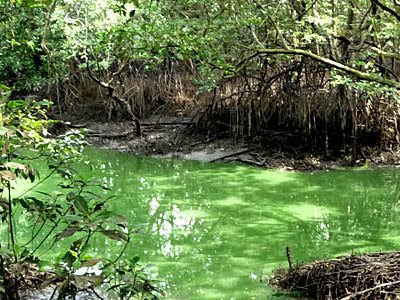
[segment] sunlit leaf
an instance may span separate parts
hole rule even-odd
[[[39,270],[40,272],[44,272],[52,269],[52,263],[50,261],[40,260],[38,264],[39,266]]]
[[[15,169],[26,170],[28,167],[25,165],[20,163],[12,162],[6,162],[5,164],[4,162],[4,167],[9,168]]]
[[[1,172],[0,170],[0,175],[1,179],[4,179],[8,181],[15,180],[17,178],[15,173],[11,171],[7,170],[2,170]]]
[[[68,252],[69,254],[73,256],[73,257],[77,259],[78,257],[78,253],[75,251],[70,249]]]

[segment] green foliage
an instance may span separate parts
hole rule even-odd
[[[17,92],[37,92],[44,85],[47,71],[46,62],[43,51],[40,46],[43,29],[41,26],[45,18],[45,1],[6,1],[0,1],[0,34],[2,37],[0,41],[0,82],[4,82],[10,86]]]
[[[79,1],[54,1],[33,0],[29,1],[4,1],[0,3],[0,33],[3,37],[0,42],[0,80],[12,85],[15,91],[35,92],[45,85],[67,80],[69,67],[76,64],[81,65],[87,60],[93,61],[99,70],[110,70],[117,61],[142,60],[146,62],[145,68],[150,72],[161,65],[167,57],[182,61],[191,60],[198,69],[197,83],[202,90],[209,90],[219,84],[221,79],[234,75],[235,66],[243,62],[250,49],[283,47],[287,46],[309,50],[360,69],[367,65],[366,72],[376,72],[382,65],[377,61],[379,54],[370,45],[389,53],[398,53],[398,21],[395,14],[389,13],[390,9],[396,12],[396,7],[388,1],[380,1],[389,11],[367,2],[341,1],[337,0],[319,3],[312,1],[240,1],[236,0],[222,1],[182,1],[120,0],[98,1],[91,0]],[[245,70],[255,72],[263,66],[260,60],[248,60]],[[293,58],[270,58],[270,61],[289,61]],[[379,70],[378,75],[392,77]],[[357,67],[359,61],[365,65]]]
[[[71,132],[53,139],[48,132],[48,127],[55,122],[48,119],[45,111],[51,103],[45,100],[39,101],[9,100],[3,95],[0,99],[0,147],[1,151],[0,162],[0,224],[7,227],[8,243],[0,242],[0,294],[9,299],[18,299],[18,292],[22,287],[24,273],[20,270],[29,269],[32,264],[38,265],[40,273],[51,268],[55,273],[42,283],[42,288],[54,284],[58,292],[58,299],[63,299],[67,296],[74,296],[82,289],[98,287],[106,281],[117,280],[128,288],[131,284],[123,278],[116,278],[116,273],[108,270],[115,267],[131,239],[131,233],[127,221],[123,216],[115,214],[107,208],[107,200],[94,190],[107,189],[95,180],[82,178],[70,167],[70,163],[77,161],[86,143],[81,132]],[[93,237],[99,235],[125,244],[112,262],[91,256]],[[157,300],[156,289],[148,290],[152,286],[139,270],[130,268],[130,276],[137,278],[135,284],[143,283],[143,287],[132,290],[127,298],[147,294]],[[60,175],[59,191],[54,193],[37,192],[38,196],[27,193],[56,173]],[[26,230],[23,226],[15,227],[18,217],[26,217],[33,226],[31,239],[22,243],[16,239]],[[29,180],[36,185],[18,197],[12,196],[11,191],[17,180]],[[62,241],[64,248],[67,240],[69,244],[54,262],[43,261],[43,255]],[[50,173],[39,181],[39,172],[27,163],[39,159],[46,159]],[[93,274],[90,267],[99,267],[100,274]],[[1,88],[6,95],[9,89],[2,84]]]
[[[192,67],[194,83],[198,86],[198,93],[209,92],[234,78],[246,78],[246,91],[256,88],[259,93],[254,98],[261,101],[270,95],[264,91],[279,76],[287,78],[287,86],[276,87],[291,92],[298,86],[293,82],[315,77],[313,84],[329,76],[329,88],[346,87],[365,100],[374,97],[399,100],[398,85],[399,79],[399,11],[396,3],[388,0],[370,1],[313,1],[173,0],[158,1],[152,0],[85,0],[81,1],[61,0],[0,0],[0,139],[0,220],[8,226],[8,243],[0,245],[0,277],[3,281],[1,293],[6,294],[12,285],[5,266],[15,263],[36,262],[43,270],[50,267],[57,271],[53,282],[60,280],[59,295],[74,294],[84,284],[96,285],[117,273],[119,278],[110,279],[110,287],[122,298],[128,298],[140,292],[149,293],[153,292],[145,278],[135,258],[123,264],[90,256],[90,245],[95,235],[127,244],[131,234],[125,220],[107,209],[107,201],[91,191],[98,184],[79,177],[66,163],[74,161],[80,154],[85,144],[82,140],[83,132],[69,132],[58,138],[51,137],[47,130],[55,122],[48,119],[46,111],[51,103],[47,100],[37,101],[10,99],[12,92],[22,95],[43,91],[45,87],[57,87],[57,92],[63,92],[61,87],[86,71],[87,64],[101,77],[106,78],[117,71],[124,63],[139,61],[144,63],[145,75],[151,76],[156,71],[166,67],[168,61],[186,63]],[[41,194],[39,198],[28,194],[13,198],[9,192],[17,180],[29,180],[37,185],[43,180],[30,163],[36,158],[47,159],[50,174],[58,173],[62,179],[59,194]],[[15,239],[17,228],[13,228],[14,208],[22,209],[32,223],[41,224],[33,228],[32,240],[22,245]],[[71,243],[55,263],[48,263],[35,256],[45,244],[50,248],[62,240],[67,240]],[[104,269],[102,278],[77,276],[76,271],[85,266],[98,266]],[[319,64],[310,64],[310,56],[279,51],[261,54],[264,49],[301,49],[320,57]],[[317,124],[306,123],[317,115],[309,108],[306,114],[292,118],[297,122],[304,119],[303,128],[310,128]],[[273,112],[274,106],[269,104],[255,113],[261,122],[245,122],[255,126],[267,119],[262,110],[266,107]],[[346,73],[337,70],[339,64],[355,71]],[[359,73],[370,75],[365,81],[356,79]],[[252,100],[248,113],[242,114],[251,117],[253,107],[257,109]],[[289,105],[291,111],[300,107],[309,105]],[[345,111],[341,117],[346,121],[348,117]],[[283,102],[275,106],[281,109]],[[317,110],[324,106],[316,104]],[[378,83],[376,78],[384,79]]]
[[[140,258],[137,256],[131,257],[133,258],[121,260],[118,264],[115,264],[106,271],[114,275],[108,283],[108,290],[117,297],[122,300],[126,299],[130,299],[139,293],[143,294],[144,292],[145,299],[156,299],[164,293],[157,289],[154,285],[148,278],[146,271],[146,267],[142,267],[139,262]]]
[[[36,91],[45,84],[65,80],[71,63],[82,63],[88,59],[94,61],[99,69],[107,70],[118,60],[143,60],[147,63],[146,67],[150,72],[167,58],[182,60],[192,60],[198,68],[198,84],[205,90],[212,89],[225,76],[231,76],[235,65],[241,62],[248,49],[268,48],[287,46],[310,50],[342,62],[344,55],[351,65],[360,61],[371,64],[375,73],[377,64],[367,56],[378,56],[375,52],[362,45],[372,45],[387,52],[398,53],[398,28],[396,16],[376,7],[371,11],[369,3],[354,3],[350,1],[334,1],[319,3],[312,1],[271,1],[267,3],[255,1],[150,1],[146,0],[128,1],[123,0],[97,1],[92,0],[78,1],[32,1],[3,1],[0,5],[0,10],[4,12],[0,20],[0,34],[5,37],[0,41],[0,81],[8,82],[18,91]],[[262,66],[259,61],[247,61],[247,68],[256,71]],[[383,5],[395,10],[388,1],[382,1]]]
[[[399,103],[400,100],[399,95],[396,89],[386,85],[371,81],[362,81],[364,80],[359,81],[355,80],[347,75],[336,71],[331,71],[331,82],[333,86],[343,86],[350,87],[354,90],[359,92],[362,96],[370,96],[368,97],[378,96],[382,97],[386,99],[392,99]]]

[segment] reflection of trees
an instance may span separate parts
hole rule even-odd
[[[303,244],[309,244],[315,243],[316,253],[308,254],[312,256],[323,256],[346,252],[350,253],[351,251],[368,247],[375,250],[384,249],[394,249],[397,245],[384,238],[388,236],[397,236],[399,232],[396,218],[399,202],[399,174],[392,170],[378,170],[361,172],[350,171],[327,174],[323,174],[317,178],[308,178],[309,182],[314,184],[313,192],[296,193],[302,195],[308,194],[318,205],[335,208],[335,212],[324,216],[318,220],[303,223],[300,228]],[[307,258],[307,254],[303,257]]]

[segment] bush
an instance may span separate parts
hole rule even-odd
[[[154,299],[158,299],[159,292],[146,277],[139,265],[137,257],[131,259],[121,267],[118,263],[131,239],[131,231],[125,218],[107,209],[107,200],[94,190],[106,188],[95,180],[83,178],[71,168],[71,163],[78,161],[85,144],[82,131],[70,132],[53,139],[48,132],[48,127],[55,122],[47,118],[46,111],[51,102],[45,100],[28,102],[23,100],[9,100],[10,89],[1,84],[0,109],[0,190],[1,194],[0,207],[0,223],[7,228],[8,243],[0,242],[0,293],[3,299],[19,299],[19,292],[39,286],[43,288],[51,286],[58,295],[58,299],[65,299],[68,295],[73,297],[82,289],[91,290],[96,295],[95,288],[100,286],[116,293],[120,299],[128,299],[138,296],[148,296]],[[94,257],[90,253],[92,240],[95,235],[102,235],[108,239],[124,243],[119,254],[112,260]],[[60,191],[53,193],[39,192],[29,193],[45,180],[53,180],[58,173]],[[18,242],[16,238],[28,230],[23,226],[15,226],[17,219],[22,216],[26,217],[32,228],[31,238],[23,243]],[[44,255],[37,252],[48,251],[65,238],[68,242],[60,243],[62,250],[59,256],[50,262],[43,259]],[[12,190],[22,180],[30,180],[33,186],[21,195],[14,196]],[[45,162],[50,172],[40,180],[38,170],[32,166],[32,162],[40,159],[41,163]]]

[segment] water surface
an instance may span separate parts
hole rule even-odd
[[[132,225],[139,225],[142,233],[135,235],[127,254],[140,256],[143,261],[154,264],[154,271],[167,292],[167,299],[278,299],[264,282],[274,268],[287,265],[285,247],[290,246],[295,261],[304,262],[357,252],[399,249],[400,238],[399,209],[399,182],[400,172],[395,170],[373,170],[357,171],[353,170],[307,173],[266,170],[225,163],[204,164],[199,162],[147,158],[107,151],[88,149],[85,155],[94,163],[94,170],[83,165],[81,172],[87,174],[91,173],[101,178],[104,184],[113,189],[107,194],[116,196],[110,204],[114,209],[127,217]],[[111,256],[113,247],[103,249]]]

